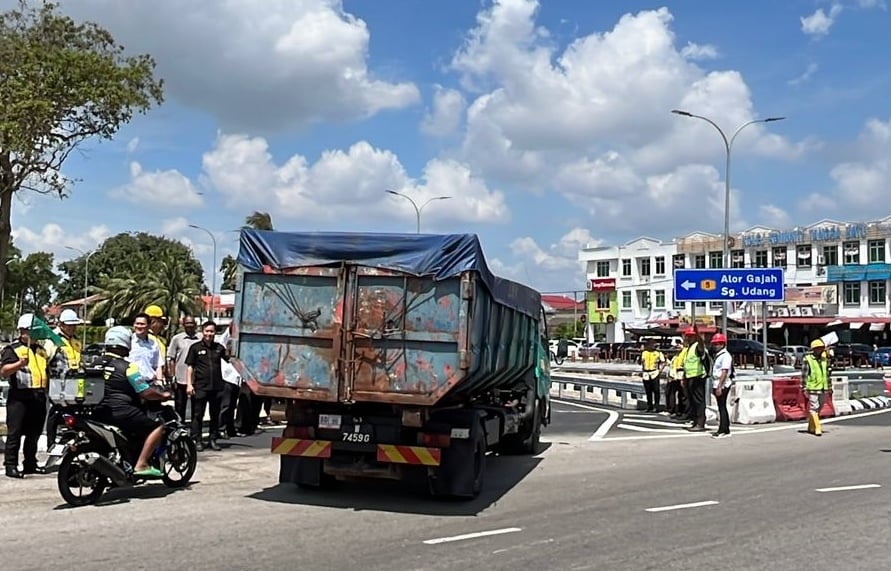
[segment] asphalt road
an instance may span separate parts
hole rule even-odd
[[[244,441],[226,451],[204,455],[194,486],[175,493],[155,485],[109,494],[103,505],[73,510],[61,508],[53,477],[0,481],[0,510],[4,533],[2,561],[11,570],[42,570],[62,564],[92,570],[145,569],[242,570],[255,569],[346,570],[556,569],[641,570],[779,569],[816,571],[844,566],[856,570],[888,570],[889,509],[891,498],[891,412],[826,425],[826,436],[817,438],[789,429],[736,436],[725,440],[691,438],[588,442],[584,436],[598,426],[596,414],[574,413],[572,406],[559,406],[546,450],[535,458],[490,458],[485,493],[470,503],[435,501],[398,483],[350,483],[328,492],[308,492],[276,485],[277,461],[267,453],[262,437]]]

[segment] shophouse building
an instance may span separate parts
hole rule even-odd
[[[841,338],[882,344],[886,337],[891,307],[888,294],[891,284],[891,221],[890,217],[873,222],[845,222],[825,219],[810,225],[788,229],[755,227],[730,237],[730,268],[784,268],[785,302],[767,306],[767,322],[774,335],[804,337],[829,328],[837,328]],[[588,319],[598,333],[610,341],[623,341],[627,330],[659,324],[675,324],[689,322],[694,311],[698,324],[708,327],[721,315],[723,303],[675,302],[673,293],[673,271],[684,268],[719,268],[723,266],[722,235],[696,232],[668,241],[642,237],[619,246],[584,247],[578,258],[586,263]],[[760,304],[731,304],[728,315],[738,329],[743,328],[750,333],[759,330],[763,323]]]

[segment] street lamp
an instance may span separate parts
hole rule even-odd
[[[201,226],[193,224],[188,224],[190,228],[201,230],[207,233],[212,240],[213,248],[212,275],[212,282],[210,306],[210,319],[213,321],[216,284],[216,276],[217,270],[216,265],[217,249],[217,245],[215,237],[211,231]]]
[[[88,304],[87,300],[88,296],[89,276],[89,258],[99,250],[94,250],[88,253],[81,249],[69,246],[66,246],[67,249],[80,253],[81,256],[86,256],[85,261],[85,270],[83,298],[83,317],[85,325],[82,329],[82,347],[86,348],[86,326],[88,323]]]
[[[712,120],[706,117],[682,110],[674,109],[672,113],[686,117],[703,120],[713,126],[721,136],[724,143],[726,155],[725,178],[725,192],[723,246],[723,268],[729,268],[730,264],[729,239],[730,225],[731,153],[735,139],[742,130],[750,125],[758,123],[769,123],[784,120],[786,117],[773,117],[751,120],[739,126],[729,139],[721,128]],[[721,325],[722,332],[727,336],[727,324],[728,302],[723,302]]]
[[[440,200],[447,200],[453,198],[450,196],[440,196],[432,198],[423,203],[419,208],[417,204],[411,197],[406,194],[388,189],[384,192],[407,199],[413,206],[416,212],[416,233],[420,234],[421,222],[421,213],[426,206],[432,202]]]

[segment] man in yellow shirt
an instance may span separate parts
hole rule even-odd
[[[56,333],[61,337],[63,344],[60,349],[65,357],[69,369],[75,370],[80,369],[82,349],[81,342],[76,338],[77,330],[77,326],[84,323],[72,309],[66,309],[61,312]]]
[[[682,385],[683,381],[683,365],[686,355],[686,351],[687,347],[683,345],[677,346],[676,344],[677,354],[671,359],[669,380],[666,389],[666,397],[668,412],[671,417],[677,419],[683,419],[687,410],[686,405],[685,391]]]
[[[40,472],[37,462],[38,441],[42,433],[46,417],[46,391],[48,383],[48,357],[42,345],[31,338],[31,328],[34,322],[34,314],[23,314],[18,321],[19,338],[3,348],[0,354],[0,375],[9,380],[9,390],[7,403],[7,434],[4,463],[5,475],[10,478],[20,479],[29,474],[35,474]],[[23,470],[18,470],[19,447],[23,448]]]
[[[656,350],[655,340],[647,340],[645,350],[641,353],[642,375],[644,387],[646,393],[647,407],[646,412],[659,412],[661,398],[660,387],[660,377],[665,367],[667,362],[663,352]]]

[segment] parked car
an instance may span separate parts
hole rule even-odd
[[[802,345],[786,345],[781,348],[785,352],[790,364],[796,367],[800,367],[806,354],[809,352],[809,348]]]
[[[873,364],[869,356],[873,353],[873,349],[870,345],[861,343],[849,343],[847,344],[838,344],[833,346],[834,362],[843,365],[861,366],[868,363]]]
[[[887,346],[883,347],[879,347],[876,351],[871,351],[867,357],[867,361],[870,366],[879,366],[883,367],[887,366],[891,366],[891,347]]]
[[[728,352],[733,356],[735,361],[739,360],[745,363],[753,362],[762,356],[765,348],[761,342],[749,339],[729,339],[727,345]],[[769,364],[786,364],[788,360],[784,351],[767,347],[768,361]]]

